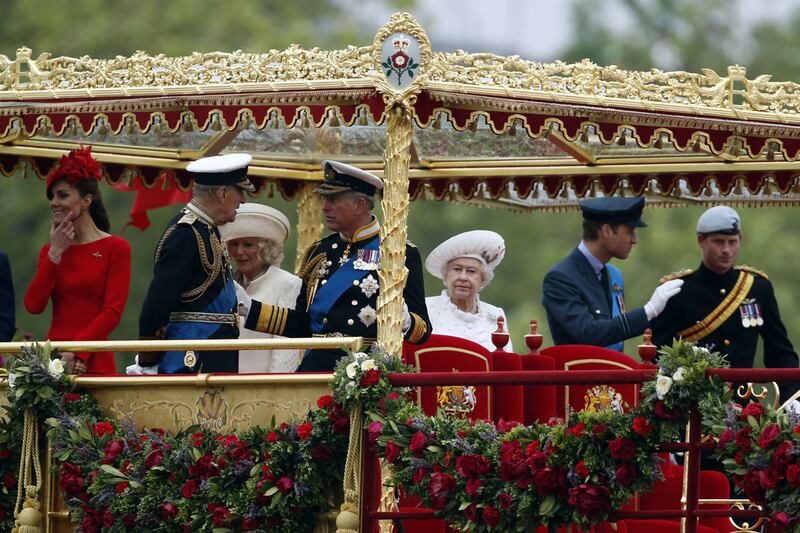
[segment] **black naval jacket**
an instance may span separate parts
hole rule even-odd
[[[139,333],[141,339],[164,339],[171,313],[211,312],[232,314],[236,312],[235,292],[231,309],[214,309],[215,302],[226,288],[228,280],[232,279],[232,270],[228,256],[216,225],[196,207],[190,204],[171,219],[156,248],[154,260],[153,277],[141,310],[139,324]],[[194,368],[207,372],[238,372],[238,351],[210,351],[205,353],[197,351],[198,365]],[[210,339],[238,338],[239,330],[235,324],[220,324],[208,335],[195,337]]]
[[[249,329],[290,337],[308,337],[314,335],[337,336],[363,336],[366,342],[374,341],[377,336],[377,300],[379,292],[378,257],[362,251],[369,245],[375,247],[378,243],[380,226],[374,217],[372,222],[357,231],[351,243],[336,232],[313,244],[305,256],[299,274],[303,281],[296,305],[293,310],[253,301],[245,325]],[[418,250],[413,245],[407,244],[405,265],[409,273],[403,295],[411,317],[411,325],[405,334],[405,340],[415,344],[422,344],[429,336],[432,329],[426,308],[421,260]],[[369,263],[366,274],[362,279],[353,281],[335,302],[323,319],[321,331],[312,331],[311,318],[308,311],[314,300],[320,287],[324,286],[339,267],[343,257],[364,257],[364,263]],[[311,355],[313,351],[306,354],[304,361]]]
[[[661,279],[663,280],[681,278],[685,282],[680,292],[669,300],[664,311],[651,322],[653,333],[653,343],[657,346],[670,345],[677,334],[702,321],[711,314],[732,291],[742,271],[753,277],[752,285],[738,308],[715,330],[703,335],[704,329],[699,332],[698,344],[706,346],[727,355],[732,368],[752,368],[759,334],[763,340],[765,366],[771,368],[798,368],[798,358],[781,319],[772,284],[764,273],[750,267],[738,266],[723,274],[715,273],[702,264],[697,271],[686,270]],[[787,399],[798,390],[798,383],[785,383],[780,386],[782,402]],[[742,326],[745,319],[749,322],[748,327]]]

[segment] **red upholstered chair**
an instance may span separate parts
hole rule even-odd
[[[600,347],[584,345],[561,345],[547,348],[541,351],[542,356],[553,358],[555,369],[574,370],[640,369],[641,365],[638,361],[620,352]],[[681,504],[683,468],[679,466],[666,464],[664,470],[665,480],[656,482],[653,492],[639,495],[638,508],[643,510],[680,509]],[[556,409],[560,416],[566,417],[570,406],[577,411],[586,408],[588,403],[597,399],[597,394],[586,394],[593,387],[584,385],[556,387]],[[725,499],[729,497],[729,486],[724,474],[712,471],[702,471],[699,485],[701,498]],[[679,531],[680,522],[673,520],[625,520],[627,531],[653,533]],[[619,394],[623,402],[629,407],[637,406],[639,399],[639,384],[612,384],[613,394]],[[698,531],[712,532],[729,530],[727,518],[702,518]],[[595,391],[602,393],[602,388]]]
[[[443,335],[432,334],[423,345],[404,344],[404,362],[415,367],[421,372],[451,372],[490,371],[494,369],[492,354],[481,345],[464,339]],[[418,401],[425,413],[433,416],[438,408],[455,411],[463,410],[466,416],[472,419],[492,419],[493,407],[491,387],[485,386],[435,386],[433,387],[419,387],[417,393]]]

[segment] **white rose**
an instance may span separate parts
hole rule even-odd
[[[362,372],[366,372],[370,370],[378,368],[374,360],[372,359],[367,359],[361,363],[361,368]]]
[[[672,378],[665,376],[659,375],[657,378],[655,387],[658,398],[659,399],[663,400],[665,396],[669,391],[673,382]]]
[[[356,384],[355,381],[350,381],[344,385],[347,392],[351,392],[356,388]]]
[[[346,366],[346,374],[348,378],[353,379],[356,377],[358,370],[359,366],[359,362],[352,362]]]
[[[8,376],[8,383],[9,387],[13,389],[14,388],[14,384],[17,377],[17,375],[13,373],[10,373]]]
[[[680,383],[684,381],[687,373],[687,369],[684,367],[678,367],[678,368],[673,375],[672,378],[676,383]]]
[[[60,359],[54,359],[49,362],[48,371],[55,379],[59,379],[63,375],[65,367],[63,361]]]
[[[354,359],[359,362],[364,360],[368,358],[367,354],[363,352],[358,352],[354,353]]]

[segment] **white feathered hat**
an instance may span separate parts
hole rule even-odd
[[[290,234],[290,224],[288,218],[282,213],[276,209],[259,203],[244,203],[238,208],[235,220],[219,227],[220,233],[224,241],[247,237],[272,239],[282,244],[286,242]]]
[[[504,239],[497,232],[486,230],[474,230],[458,234],[448,239],[435,248],[428,256],[425,262],[425,266],[429,273],[444,280],[447,266],[451,260],[458,258],[472,258],[478,260],[484,268],[485,277],[483,286],[487,285],[493,278],[494,270],[501,262],[505,253],[505,246]]]

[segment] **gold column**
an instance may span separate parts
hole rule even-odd
[[[377,343],[389,353],[399,357],[402,353],[403,292],[408,274],[405,264],[407,231],[406,225],[409,207],[409,166],[411,158],[412,125],[410,101],[398,102],[388,110],[387,142],[384,154],[384,193],[382,201],[383,219],[380,236],[380,291],[377,302],[377,318],[378,324]]]
[[[312,191],[318,186],[316,183],[310,183],[303,186],[298,195],[298,221],[296,229],[297,235],[297,245],[296,250],[295,273],[299,273],[305,253],[312,244],[321,237],[323,229],[323,225],[320,219],[321,208],[322,204],[321,197]]]

